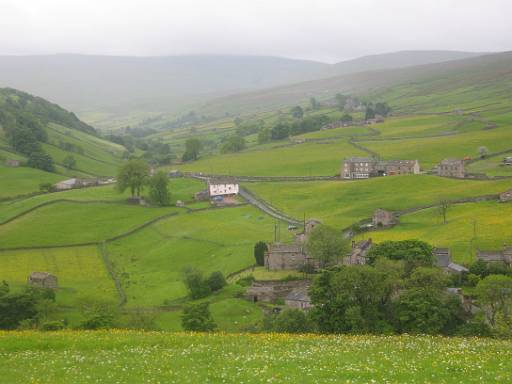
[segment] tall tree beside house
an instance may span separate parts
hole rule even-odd
[[[136,159],[130,160],[122,166],[119,170],[117,178],[117,188],[122,193],[129,187],[132,197],[139,197],[144,187],[148,183],[150,170],[148,164],[141,160]]]
[[[150,198],[151,202],[157,204],[161,206],[166,206],[170,205],[170,193],[168,187],[169,181],[167,176],[165,172],[159,170],[155,175],[151,177],[149,181],[150,191]]]
[[[311,97],[310,100],[311,109],[314,110],[318,110],[320,108],[320,104],[316,99],[315,97]]]
[[[324,225],[319,225],[313,229],[306,243],[306,250],[311,257],[318,260],[323,268],[324,267],[341,261],[348,250],[348,242],[344,240],[341,232],[339,232],[332,228]]]
[[[191,161],[196,160],[199,156],[202,146],[201,142],[197,139],[195,138],[191,138],[186,141],[185,146],[185,151],[182,157],[183,162],[184,161]]]
[[[365,116],[365,120],[369,120],[375,118],[375,113],[374,109],[369,106],[366,109]]]
[[[302,107],[298,106],[296,106],[292,108],[291,111],[292,116],[297,119],[302,119],[304,115],[304,113]]]
[[[512,332],[512,277],[501,275],[489,275],[479,282],[476,288],[476,293],[479,302],[482,306],[485,312],[486,318],[489,324],[493,328],[498,328],[501,324],[501,328],[509,328],[509,337]]]
[[[254,249],[254,254],[255,260],[257,265],[262,266],[264,265],[264,257],[265,253],[268,249],[267,245],[264,241],[260,241],[255,244]]]

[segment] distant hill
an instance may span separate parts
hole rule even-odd
[[[360,72],[304,82],[268,89],[223,97],[205,104],[202,109],[206,113],[245,113],[276,109],[300,103],[306,103],[311,96],[324,100],[334,97],[336,93],[352,94],[362,96],[372,95],[384,98],[396,106],[409,104],[413,97],[418,98],[417,103],[427,107],[433,103],[447,107],[452,103],[473,101],[483,97],[485,89],[492,94],[499,93],[503,98],[512,95],[512,51],[438,63],[410,67]],[[442,103],[435,102],[435,98],[450,93],[458,92],[459,96],[451,94],[451,99]]]
[[[46,98],[75,111],[85,120],[102,128],[108,128],[139,121],[157,114],[183,112],[209,100],[224,96],[339,75],[384,68],[393,68],[458,59],[478,55],[474,53],[433,51],[409,51],[363,57],[331,65],[312,61],[260,56],[203,55],[157,57],[125,57],[80,55],[0,56],[0,85],[20,89]]]
[[[71,176],[84,176],[99,175],[104,176],[115,175],[125,148],[116,144],[108,142],[99,138],[94,128],[78,119],[74,114],[42,98],[10,88],[0,88],[0,158],[6,158],[19,160],[31,167],[46,171],[60,173]]]

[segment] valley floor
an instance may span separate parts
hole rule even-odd
[[[0,383],[53,383],[273,383],[501,383],[512,382],[512,341],[506,340],[453,338],[421,336],[331,336],[275,334],[214,334],[152,333],[136,331],[120,331],[36,333],[38,332],[0,332]]]

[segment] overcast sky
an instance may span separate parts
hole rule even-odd
[[[70,53],[149,56],[210,53],[225,54],[271,55],[333,62],[369,54],[415,49],[435,49],[481,51],[503,51],[512,49],[512,0],[257,0],[8,0],[0,0],[0,54],[35,54]]]

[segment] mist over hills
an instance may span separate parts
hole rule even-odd
[[[141,120],[150,114],[169,113],[178,113],[199,104],[225,96],[266,89],[307,81],[326,79],[339,75],[347,75],[364,71],[394,68],[462,59],[479,55],[478,53],[443,51],[405,51],[380,55],[369,56],[334,64],[329,64],[312,61],[260,56],[212,55],[201,55],[154,57],[132,57],[98,56],[66,54],[33,56],[0,56],[0,86],[16,88],[45,98],[76,112],[79,116],[89,123],[105,127],[109,125],[109,119],[127,114],[136,115],[135,120]],[[353,81],[360,81],[362,77],[355,77]],[[325,80],[327,86],[331,80]]]

